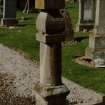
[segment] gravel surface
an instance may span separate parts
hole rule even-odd
[[[20,55],[19,52],[17,52],[6,47],[2,45],[0,45],[0,105],[35,105],[35,97],[32,93],[34,85],[38,82],[39,78],[39,66],[35,64],[30,60],[24,58],[24,56]],[[103,95],[98,94],[95,92],[91,90],[86,89],[78,85],[73,82],[63,78],[63,81],[67,86],[70,90],[70,93],[68,97],[67,97],[69,104],[70,105],[92,105],[98,102],[101,102],[102,100]]]

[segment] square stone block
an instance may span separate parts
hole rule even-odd
[[[38,9],[63,9],[65,6],[65,0],[35,0],[35,8]]]

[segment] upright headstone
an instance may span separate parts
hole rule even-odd
[[[105,0],[97,0],[96,11],[96,16],[95,27],[94,32],[91,36],[90,34],[89,41],[89,46],[86,50],[86,56],[92,58],[92,59],[94,62],[95,67],[105,67],[105,10],[104,12],[105,8]]]
[[[36,27],[38,31],[36,38],[40,43],[40,78],[39,85],[38,83],[35,87],[36,101],[36,105],[66,105],[66,96],[68,95],[69,91],[67,87],[62,83],[62,75],[61,77],[62,72],[61,61],[62,61],[61,56],[62,53],[61,48],[61,42],[65,40],[65,34],[64,36],[65,28],[65,22],[64,18],[60,12],[61,11],[59,10],[64,8],[65,0],[44,0],[36,0],[36,8],[37,8],[42,10],[38,16],[36,24]]]
[[[3,17],[1,21],[1,24],[5,26],[13,26],[17,24],[16,15],[16,0],[3,0]]]
[[[88,31],[92,29],[93,29],[94,25],[95,17],[95,7],[96,5],[95,0],[79,0],[79,14],[78,23],[76,28],[78,28],[75,30],[80,31],[87,30]]]

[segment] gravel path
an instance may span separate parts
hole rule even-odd
[[[30,60],[25,59],[24,57],[17,52],[6,47],[2,45],[0,45],[0,105],[35,105],[35,97],[32,93],[33,88],[35,84],[39,79],[39,66],[35,64]],[[78,85],[73,82],[63,78],[63,81],[67,86],[70,90],[70,93],[68,97],[67,98],[69,102],[69,105],[92,105],[94,104],[102,101],[102,98],[103,96],[94,92],[94,91],[86,89]]]

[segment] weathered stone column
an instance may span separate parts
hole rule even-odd
[[[95,7],[96,5],[95,0],[79,0],[79,16],[77,25],[76,29],[77,27],[76,31],[81,31],[86,30],[87,31],[92,30],[94,26],[95,14]]]
[[[3,0],[3,17],[1,21],[1,24],[5,26],[13,26],[17,24],[16,15],[16,0]]]
[[[36,3],[39,9],[44,9],[40,13],[37,19],[36,26],[38,32],[36,36],[36,38],[40,43],[40,78],[39,85],[38,83],[35,87],[36,101],[36,105],[65,105],[66,103],[66,96],[68,95],[69,91],[67,87],[62,83],[62,69],[61,62],[62,64],[61,53],[61,42],[65,40],[65,34],[64,36],[65,26],[65,22],[63,17],[61,14],[59,9],[63,9],[64,7],[64,0],[56,0],[56,4],[54,0],[49,0],[46,2],[43,0],[40,1],[40,4],[39,1],[39,0]]]
[[[94,62],[95,67],[105,67],[105,10],[104,12],[105,8],[105,0],[97,0],[96,12],[96,16],[95,27],[94,32],[91,36],[90,34],[89,41],[89,46],[86,50],[86,56],[90,57]]]

